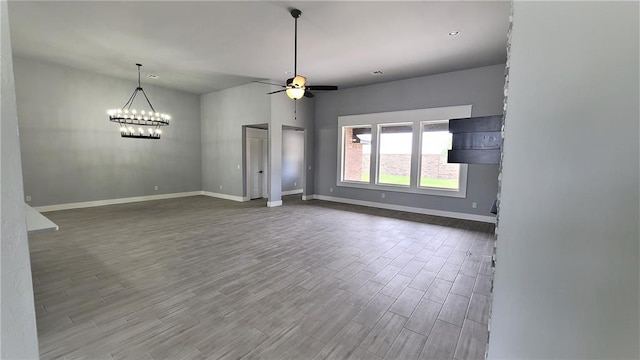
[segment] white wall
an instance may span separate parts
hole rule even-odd
[[[639,2],[516,2],[514,6],[510,78],[506,123],[496,270],[489,350],[489,359],[635,359],[639,358],[639,141]]]
[[[0,5],[1,65],[1,83],[0,87],[1,101],[0,142],[1,158],[0,162],[1,172],[0,182],[1,190],[0,200],[1,204],[0,257],[1,276],[0,283],[0,359],[39,359],[33,291],[23,196],[23,184],[13,71],[11,46],[7,13],[7,3],[3,1]]]

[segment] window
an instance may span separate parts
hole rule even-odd
[[[413,133],[411,124],[400,124],[396,125],[380,125],[379,130],[378,172],[378,184],[384,184],[406,186],[410,186],[412,149],[412,139]]]
[[[441,121],[423,122],[422,127],[420,171],[419,187],[448,189],[459,190],[460,164],[451,164],[447,163],[447,156],[448,152],[451,148],[452,138],[452,134],[448,132],[448,120]]]
[[[371,150],[371,127],[343,127],[343,137],[342,180],[354,182],[369,182]]]
[[[367,114],[342,116],[338,118],[339,133],[338,172],[337,185],[349,187],[455,197],[466,197],[467,164],[447,164],[447,152],[451,147],[452,137],[448,130],[448,119],[471,117],[471,105]]]

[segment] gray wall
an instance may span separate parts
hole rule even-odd
[[[120,137],[118,125],[108,121],[106,110],[123,106],[136,87],[136,68],[132,63],[131,80],[124,80],[25,58],[17,57],[15,61],[16,87],[23,165],[25,194],[32,197],[31,205],[37,206],[201,190],[200,115],[199,96],[174,90],[149,85],[143,81],[143,86],[155,108],[172,115],[173,123],[163,129],[162,140],[129,139]],[[144,97],[138,96],[133,108],[144,108]],[[160,188],[154,192],[155,184]]]
[[[259,84],[250,84],[202,95],[201,94],[202,138],[202,190],[207,191],[241,197],[245,195],[242,168],[244,152],[242,125],[268,124],[270,120],[270,98],[265,93],[269,91],[269,87]]]
[[[23,196],[23,185],[14,82],[12,60],[12,54],[7,13],[7,2],[0,2],[1,64],[0,146],[1,156],[1,172],[0,213],[1,217],[0,260],[1,273],[0,286],[0,359],[38,359],[38,344],[31,272]]]
[[[237,87],[202,95],[201,100],[202,128],[202,179],[203,190],[238,197],[246,196],[243,178],[243,165],[244,147],[242,125],[269,124],[269,186],[270,200],[279,201],[283,189],[281,184],[282,172],[282,151],[283,137],[282,125],[308,129],[313,127],[314,100],[305,99],[295,102],[287,98],[285,94],[265,95],[273,88],[262,84],[254,83]],[[305,156],[311,165],[313,157],[312,142],[313,129],[305,133]],[[306,185],[313,187],[312,181]]]
[[[471,116],[481,116],[502,114],[503,103],[504,65],[496,65],[486,67],[378,84],[319,94],[316,96],[315,127],[316,134],[315,194],[398,205],[482,215],[491,215],[489,211],[497,192],[497,165],[469,165],[467,194],[467,198],[456,198],[384,191],[387,198],[381,199],[380,190],[359,189],[336,186],[338,139],[337,116],[347,115],[473,104]],[[477,202],[477,209],[472,209],[472,202]]]
[[[282,191],[298,190],[303,189],[304,145],[304,131],[289,130],[283,130],[282,159]]]
[[[510,76],[507,112],[494,295],[489,351],[489,359],[623,359],[639,358],[639,182],[639,2],[523,2],[515,1]]]
[[[305,161],[307,165],[303,195],[308,195],[312,193],[313,185],[313,171],[308,168],[313,169],[314,150],[314,121],[315,99],[303,98],[296,101],[291,100],[285,94],[279,94],[271,97],[271,117],[270,128],[276,131],[269,131],[269,138],[270,154],[277,154],[281,153],[282,137],[281,126],[290,126],[305,129],[304,153]],[[276,171],[273,171],[270,175],[270,200],[278,201],[282,189],[281,184],[282,165],[280,159],[271,157],[270,161],[270,165],[275,167]]]

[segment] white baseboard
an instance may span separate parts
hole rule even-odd
[[[199,192],[203,195],[218,198],[235,201],[241,202],[250,200],[248,198],[240,196],[236,196],[227,194],[217,193],[206,191]]]
[[[311,194],[312,195],[303,195],[302,198],[303,201],[312,200],[315,198],[315,195]]]
[[[495,217],[472,214],[445,211],[421,208],[375,202],[366,201],[321,195],[311,195],[313,199],[343,203],[391,210],[402,211],[421,214],[439,216],[460,219],[477,221],[489,223],[495,223]]]
[[[92,207],[128,203],[145,201],[166,199],[184,197],[202,195],[202,191],[193,191],[191,192],[187,192],[164,194],[143,196],[124,198],[102,200],[82,202],[72,203],[53,205],[34,207],[34,209],[40,212],[46,212],[71,209]]]
[[[303,193],[303,189],[298,189],[294,190],[282,191],[281,195],[282,194],[284,196],[288,195],[301,194]]]
[[[280,201],[267,201],[267,207],[274,207],[281,206],[283,202],[281,201],[283,200],[278,200]]]

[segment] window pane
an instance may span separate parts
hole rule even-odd
[[[344,134],[343,139],[344,143],[343,162],[343,168],[342,181],[348,181],[369,182],[371,143],[371,127],[343,127]]]
[[[422,152],[420,176],[420,186],[425,187],[451,189],[455,190],[459,189],[459,180],[460,168],[459,164],[451,164],[447,163],[447,150],[451,149],[452,135],[448,131],[448,121],[443,122],[439,122],[423,124],[422,141]]]
[[[385,184],[409,186],[410,182],[412,147],[412,126],[404,124],[402,125],[384,125],[380,127],[378,179],[378,184]]]

